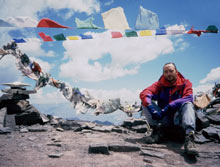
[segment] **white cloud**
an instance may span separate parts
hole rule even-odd
[[[193,87],[193,93],[194,95],[200,92],[206,93],[212,89],[213,85],[209,84],[203,84],[205,85],[200,85],[196,87]]]
[[[60,76],[64,77],[71,78],[75,81],[81,80],[86,81],[99,81],[103,80],[112,79],[129,75],[136,74],[141,64],[152,60],[162,55],[167,54],[174,52],[173,42],[166,36],[158,36],[140,37],[112,39],[109,31],[99,34],[91,33],[96,39],[87,40],[71,41],[67,41],[63,42],[63,45],[66,50],[65,55],[66,57],[70,57],[70,59],[67,63],[63,63],[60,68]],[[106,54],[111,55],[111,61],[106,63],[104,66],[100,61],[104,59]],[[92,59],[93,64],[89,63]]]
[[[69,9],[70,11],[77,12],[84,12],[88,14],[89,15],[96,12],[99,12],[100,8],[100,3],[96,0],[65,0],[59,1],[61,0],[39,0],[35,1],[27,0],[15,0],[17,1],[11,0],[1,1],[0,16],[4,19],[8,17],[23,16],[28,16],[34,19],[38,19],[37,16],[40,12],[44,12],[47,8],[51,8],[55,10],[65,9]]]
[[[41,48],[42,44],[42,42],[37,38],[31,38],[27,39],[29,41],[25,43],[18,43],[18,46],[20,50],[24,53],[25,53],[29,56],[35,57],[44,56],[42,57],[48,56],[46,57],[51,57],[55,56],[55,52],[53,51],[49,51],[47,52]]]
[[[49,92],[51,93],[45,93],[43,90],[45,89],[40,89],[36,94],[32,94],[30,99],[31,103],[36,104],[59,104],[66,103],[67,101],[62,94],[62,93],[57,90],[58,91]]]
[[[16,69],[16,64],[15,66],[16,60],[12,55],[7,55],[3,57],[0,61],[0,76],[1,80],[0,82],[3,83],[7,82],[22,81],[23,78],[22,77],[21,72]]]
[[[110,1],[104,3],[105,6],[108,6],[112,4],[113,2],[114,4],[114,0],[110,0]]]
[[[220,67],[218,67],[213,69],[207,74],[206,78],[202,79],[200,82],[202,84],[212,83],[216,82],[220,82]]]

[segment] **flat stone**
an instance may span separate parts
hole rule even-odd
[[[155,157],[163,159],[165,158],[165,155],[162,153],[154,151],[146,150],[141,150],[140,154],[143,155],[152,156],[150,157]]]
[[[110,154],[109,151],[107,144],[91,144],[89,147],[89,151],[87,152],[91,153],[100,154],[104,154],[109,155]]]
[[[64,132],[64,129],[60,128],[56,128],[57,131]]]
[[[123,127],[130,128],[134,125],[134,120],[130,120],[132,119],[128,120],[125,120],[122,125]]]
[[[37,139],[37,137],[33,136],[32,136],[28,138],[29,141],[33,141]]]
[[[134,119],[133,126],[143,125],[146,124],[146,120],[140,119]]]
[[[61,153],[50,153],[48,156],[51,158],[59,158],[65,154]]]
[[[81,125],[75,121],[73,120],[65,120],[67,121],[60,122],[59,125],[62,129],[67,130],[73,130],[73,127],[81,127]]]
[[[112,128],[112,132],[123,133],[123,129],[119,128],[114,128],[116,127]]]
[[[119,152],[131,152],[140,151],[140,147],[136,145],[130,144],[119,144],[115,143],[117,144],[109,144],[108,147],[110,151]]]
[[[149,163],[153,163],[153,160],[151,159],[149,159],[145,157],[143,160],[145,162]]]
[[[10,127],[11,129],[15,129],[16,128],[15,115],[16,114],[9,114],[11,115],[6,114],[5,116],[4,127]]]
[[[202,144],[208,142],[212,141],[209,139],[208,139],[202,135],[196,135],[195,138],[195,143]]]
[[[28,131],[33,132],[46,132],[48,129],[45,127],[30,127],[29,126]]]
[[[13,132],[11,131],[13,130],[9,127],[2,127],[4,128],[0,128],[0,134],[5,134]]]
[[[215,114],[213,115],[207,115],[207,117],[211,123],[215,124],[220,125],[220,115]]]
[[[138,133],[143,133],[147,132],[147,126],[145,125],[140,125],[138,126],[133,126],[132,129],[133,130]]]
[[[210,124],[208,118],[206,118],[206,115],[204,113],[200,112],[198,112],[197,115],[196,123],[196,127],[199,131],[200,130],[209,126]]]
[[[30,131],[26,128],[22,128],[21,130],[20,128],[20,133],[26,133]]]
[[[49,146],[55,146],[59,147],[63,146],[59,143],[50,143],[46,144]]]
[[[113,127],[114,126],[102,126],[98,127],[100,126],[94,126],[96,127],[92,128],[92,130],[102,132],[111,132]]]
[[[206,138],[213,139],[217,139],[218,140],[219,139],[218,132],[220,130],[213,127],[209,127],[204,129],[203,129],[202,133]]]

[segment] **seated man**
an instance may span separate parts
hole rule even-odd
[[[169,126],[180,125],[185,131],[185,137],[184,148],[186,153],[196,155],[198,154],[194,142],[195,120],[195,113],[192,102],[193,102],[193,98],[192,83],[188,80],[183,77],[180,72],[178,72],[176,67],[174,63],[166,63],[163,67],[163,74],[158,81],[154,83],[149,87],[143,90],[140,94],[140,98],[142,102],[143,111],[149,124],[153,127],[154,126],[158,126],[159,123],[163,126]],[[153,102],[153,101],[157,101],[157,105]]]

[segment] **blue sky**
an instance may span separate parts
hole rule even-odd
[[[193,83],[194,91],[206,91],[210,89],[214,83],[220,81],[220,59],[219,55],[220,51],[220,34],[203,34],[199,37],[190,34],[186,34],[175,36],[151,37],[124,38],[120,39],[112,39],[108,34],[110,30],[80,30],[75,28],[71,29],[26,28],[6,28],[0,27],[0,45],[3,45],[15,38],[28,38],[35,39],[35,41],[19,45],[22,51],[28,54],[31,59],[36,60],[42,67],[45,72],[49,72],[55,79],[61,80],[69,83],[74,87],[78,87],[81,89],[87,89],[97,98],[104,99],[120,97],[122,102],[127,101],[131,102],[135,101],[139,101],[139,92],[159,79],[162,72],[162,66],[167,62],[174,62],[181,73]],[[1,4],[0,19],[4,20],[10,17],[15,17],[22,16],[37,21],[43,18],[49,18],[63,25],[76,28],[75,19],[77,17],[82,20],[92,16],[94,17],[94,24],[100,27],[104,27],[101,13],[108,11],[112,8],[123,7],[130,28],[134,29],[138,13],[140,6],[153,12],[158,15],[160,27],[180,27],[182,24],[188,31],[193,25],[195,29],[204,30],[210,25],[216,25],[219,29],[220,25],[219,17],[220,1],[216,0],[209,1],[207,0],[187,0],[183,1],[175,0],[107,0],[100,1],[96,0],[61,0],[39,0],[37,1],[25,0],[14,1],[10,0],[0,0]],[[44,113],[55,114],[65,118],[76,117],[75,113],[68,101],[64,99],[59,91],[54,88],[47,86],[39,91],[37,95],[32,95],[30,101],[39,108],[40,111]],[[17,81],[17,80],[31,84],[34,88],[34,81],[21,75],[15,66],[15,60],[10,56],[6,56],[0,62],[0,71],[1,83]],[[99,39],[57,42],[42,42],[37,32],[43,32],[51,36],[61,33],[65,35],[77,35],[81,33],[85,33],[95,35],[102,35]],[[103,120],[111,120],[114,122],[125,119],[126,115],[118,111],[112,114],[96,117],[89,113],[85,115],[77,115],[78,118],[92,120],[96,119]]]

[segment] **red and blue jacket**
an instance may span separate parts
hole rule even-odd
[[[169,105],[169,109],[176,111],[181,107],[183,103],[188,102],[193,102],[193,95],[192,84],[189,80],[184,78],[182,74],[178,72],[177,74],[177,78],[176,83],[172,84],[166,80],[164,76],[162,75],[158,81],[154,83],[149,87],[143,90],[140,94],[140,98],[142,102],[142,105],[146,107],[151,104],[151,100],[154,100],[158,102],[158,106],[162,109],[166,106]]]

